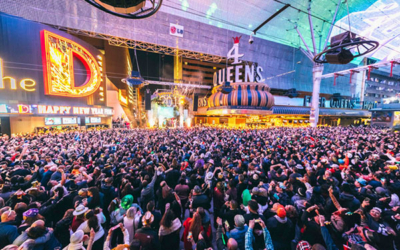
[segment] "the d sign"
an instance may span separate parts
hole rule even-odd
[[[74,97],[84,97],[93,94],[100,86],[102,79],[101,69],[93,55],[80,45],[73,41],[53,33],[46,30],[41,31],[42,55],[44,73],[45,93],[47,95]],[[85,74],[87,75],[85,83],[79,86],[76,86],[74,78],[73,58],[79,59],[84,65],[86,70]]]

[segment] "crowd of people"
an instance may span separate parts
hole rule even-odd
[[[75,250],[94,249],[191,250],[195,249],[242,250],[261,249],[274,250],[400,249],[400,134],[387,130],[371,127],[272,128],[259,130],[224,129],[199,127],[187,129],[111,129],[96,131],[37,134],[0,138],[0,249],[56,249]]]

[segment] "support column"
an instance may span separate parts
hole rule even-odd
[[[311,104],[310,115],[310,121],[311,127],[317,127],[318,123],[319,115],[319,109],[320,89],[321,78],[323,71],[324,67],[322,64],[318,64],[314,63],[313,68],[313,88]]]
[[[180,126],[181,128],[184,127],[184,108],[182,104],[179,105],[180,122]]]
[[[366,76],[366,72],[362,71],[364,72],[361,72],[362,77],[360,89],[360,102],[363,103],[365,95],[365,86]],[[363,61],[363,66],[366,66],[367,64],[367,58],[364,58]]]
[[[175,55],[174,58],[174,83],[182,83],[183,74],[182,63],[182,57],[178,55]]]

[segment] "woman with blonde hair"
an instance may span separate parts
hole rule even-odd
[[[127,211],[123,221],[124,228],[125,228],[128,230],[129,234],[129,242],[132,242],[133,239],[137,229],[138,229],[139,223],[141,216],[141,212],[135,207],[130,207]]]

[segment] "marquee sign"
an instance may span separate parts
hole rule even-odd
[[[336,99],[332,98],[328,100],[324,97],[320,97],[319,102],[319,107],[326,108],[335,108],[356,109],[360,109],[369,110],[373,108],[376,108],[377,104],[374,102],[362,101],[361,103],[360,101],[348,98],[344,98]],[[311,102],[311,96],[305,96],[303,102],[303,106],[310,106]],[[328,101],[329,105],[326,105]]]
[[[243,65],[242,61],[238,59],[245,55],[239,53],[239,44],[241,36],[239,37],[233,37],[234,44],[230,51],[229,51],[227,55],[227,59],[234,59],[232,64],[233,66],[229,66],[214,73],[213,82],[215,86],[222,85],[226,82],[264,82],[265,80],[262,75],[263,69],[262,67],[254,64],[250,65]]]
[[[0,114],[34,114],[45,115],[49,114],[66,115],[102,115],[109,116],[113,115],[113,109],[111,108],[86,107],[70,106],[46,105],[33,105],[17,104],[13,105],[5,104],[0,104]]]
[[[83,97],[91,95],[99,88],[102,81],[102,69],[99,65],[101,61],[97,62],[91,53],[82,46],[73,41],[46,30],[42,30],[41,35],[43,68],[44,74],[45,94],[48,95],[74,97]],[[78,86],[76,85],[74,77],[74,69],[73,60],[74,58],[78,59],[85,67],[86,80],[82,85]]]

